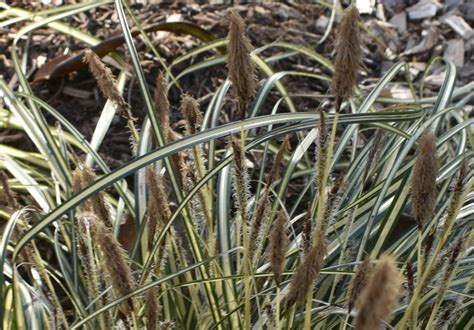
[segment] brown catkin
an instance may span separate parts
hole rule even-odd
[[[331,89],[336,99],[336,111],[339,111],[342,100],[351,96],[356,85],[359,70],[362,64],[362,59],[361,38],[358,24],[360,19],[358,10],[355,5],[351,5],[346,11],[337,32],[335,54],[336,52],[335,65],[335,72],[332,80]]]
[[[168,197],[163,184],[163,179],[161,175],[155,172],[152,166],[149,166],[146,170],[146,180],[149,191],[147,214],[147,223],[149,239],[149,247],[151,247],[153,243],[158,230],[164,226],[168,221],[172,214],[169,205]]]
[[[356,304],[358,312],[356,319],[356,329],[361,330],[365,330],[380,329],[382,321],[386,322],[390,322],[393,309],[397,303],[401,293],[402,287],[402,276],[397,266],[394,258],[386,255],[381,257],[372,271],[372,275],[363,290]]]
[[[251,226],[250,237],[250,259],[252,259],[253,255],[258,244],[258,239],[260,232],[261,227],[269,206],[269,198],[270,188],[273,182],[277,180],[279,175],[279,169],[282,162],[286,153],[288,152],[290,145],[288,137],[285,137],[284,141],[280,147],[273,164],[266,182],[267,187],[262,195],[258,200],[255,212]]]
[[[147,292],[145,298],[145,302],[146,326],[146,330],[154,330],[158,329],[158,320],[161,308],[158,301],[157,296],[157,288],[152,286]]]
[[[303,250],[305,254],[308,252],[311,246],[312,242],[312,231],[313,227],[312,222],[313,221],[311,211],[311,206],[309,206],[307,210],[306,214],[304,218],[302,235],[303,245]]]
[[[130,266],[127,261],[126,253],[121,246],[113,234],[113,231],[105,226],[99,221],[93,221],[91,224],[93,228],[92,234],[96,244],[98,244],[101,255],[100,261],[102,269],[109,279],[114,293],[116,297],[120,297],[130,293],[133,289],[135,285]],[[127,315],[134,309],[133,301],[130,297],[126,302],[120,305],[121,311]]]
[[[349,313],[355,305],[360,294],[366,285],[371,272],[372,266],[370,262],[370,257],[367,256],[358,268],[349,286],[347,298],[348,307]]]
[[[264,307],[265,312],[267,319],[267,328],[270,329],[276,329],[276,321],[275,312],[271,304],[266,304]]]
[[[324,187],[321,187],[325,170],[327,155],[326,153],[327,149],[327,134],[325,118],[325,113],[322,111],[320,111],[320,119],[318,127],[318,137],[316,141],[316,178],[317,182],[316,183],[319,190],[324,190]]]
[[[199,110],[199,105],[197,101],[192,97],[188,95],[183,95],[181,102],[181,112],[186,120],[187,121],[186,130],[186,134],[189,135],[196,134],[197,130],[202,123],[203,119],[201,112]]]
[[[452,225],[455,220],[456,214],[458,208],[458,204],[461,203],[461,197],[463,193],[464,185],[464,181],[467,176],[469,168],[469,164],[467,158],[464,158],[461,164],[458,176],[452,192],[450,202],[447,211],[446,219],[443,225],[442,231],[443,235],[447,235]]]
[[[107,228],[112,228],[112,221],[109,209],[106,201],[104,192],[100,191],[93,196],[86,200],[79,208],[83,212],[90,212],[94,214],[98,219],[102,221]],[[94,183],[98,179],[91,168],[84,164],[79,164],[73,174],[72,186],[73,192],[77,193],[82,190]]]
[[[146,174],[146,180],[149,191],[147,213],[148,245],[150,250],[153,246],[156,239],[171,217],[172,213],[170,207],[168,196],[166,192],[162,176],[154,170],[152,166],[148,166]],[[162,240],[154,256],[155,264],[155,273],[158,274],[162,271],[163,266],[167,256],[168,243],[170,238],[167,237]],[[171,227],[169,231],[169,235],[173,235],[173,227]]]
[[[239,112],[241,121],[245,118],[245,108],[250,100],[255,94],[257,85],[255,73],[255,65],[251,59],[250,54],[253,48],[248,38],[245,33],[245,24],[243,20],[236,11],[231,11],[229,19],[230,19],[229,33],[228,36],[229,42],[228,46],[227,63],[230,81],[232,82],[234,96],[239,102]]]
[[[285,264],[285,255],[288,249],[289,239],[286,232],[287,230],[287,217],[284,211],[280,210],[278,213],[277,218],[273,227],[270,235],[269,250],[269,257],[270,269],[274,276],[275,281],[277,286],[280,286],[281,280],[281,276],[283,272]]]
[[[457,266],[458,261],[464,250],[464,248],[469,242],[469,234],[465,234],[460,236],[449,246],[448,254],[445,267],[441,277],[441,281],[437,287],[438,291],[438,295],[442,295],[447,288],[447,286]]]
[[[115,78],[113,74],[109,68],[101,61],[100,57],[96,54],[90,49],[86,49],[84,55],[83,61],[89,64],[89,69],[95,78],[98,84],[100,90],[104,96],[112,100],[117,106],[120,114],[128,119],[132,116],[129,112],[129,106],[125,101],[117,87],[117,83]]]
[[[117,110],[120,115],[127,120],[127,124],[130,134],[130,144],[133,156],[137,154],[137,150],[139,137],[139,132],[135,125],[136,120],[132,115],[129,106],[125,101],[118,88],[116,80],[111,71],[92,50],[86,49],[84,53],[83,61],[89,64],[89,69],[95,78],[100,89],[103,95],[113,101],[117,107]]]
[[[315,281],[321,270],[327,250],[324,240],[317,240],[316,244],[314,245],[304,257],[302,262],[296,269],[291,279],[289,290],[286,299],[286,304],[287,308],[291,307],[295,303],[304,301],[307,293],[311,288],[314,281]]]
[[[160,126],[165,143],[171,142],[172,132],[170,127],[169,114],[169,102],[167,94],[167,83],[162,71],[160,72],[157,78],[156,82],[156,86],[154,94],[154,100],[155,110],[158,115],[159,121]]]
[[[436,146],[434,134],[431,129],[426,129],[419,141],[418,151],[413,171],[411,184],[412,194],[413,214],[417,223],[418,228],[421,229],[426,222],[432,217],[435,208],[437,191],[436,186],[436,179],[438,171],[438,162],[436,154]]]

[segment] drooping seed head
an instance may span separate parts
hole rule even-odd
[[[105,65],[97,54],[90,49],[86,49],[84,56],[83,61],[89,64],[89,69],[95,78],[98,84],[100,90],[104,96],[112,100],[117,106],[119,111],[122,116],[128,117],[127,110],[128,112],[129,106],[125,101],[117,87],[117,83],[115,78],[111,70]]]

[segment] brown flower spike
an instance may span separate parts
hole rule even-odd
[[[366,257],[363,262],[358,268],[353,278],[349,287],[347,299],[348,301],[348,308],[349,312],[351,311],[359,297],[360,294],[366,285],[371,271],[370,257]]]
[[[414,167],[411,185],[412,185],[412,193],[413,213],[419,229],[432,216],[435,208],[437,190],[436,187],[436,179],[438,172],[438,161],[436,155],[436,147],[434,134],[431,129],[427,129],[420,138],[419,143],[418,152]]]
[[[89,69],[95,78],[98,84],[100,90],[105,97],[109,98],[116,104],[121,115],[128,118],[129,114],[128,105],[125,101],[118,89],[116,80],[112,72],[101,60],[99,56],[90,49],[86,49],[83,61],[89,64]]]
[[[398,301],[402,287],[402,276],[396,265],[395,259],[390,256],[382,256],[373,270],[372,275],[362,292],[360,297],[357,302],[356,330],[377,329],[381,328],[381,321],[390,322],[393,308]]]
[[[304,257],[302,262],[296,269],[291,279],[289,291],[286,297],[286,302],[287,308],[298,302],[303,302],[314,281],[315,281],[321,270],[327,250],[324,240],[318,239],[316,244],[309,251]]]
[[[358,72],[362,64],[362,59],[361,38],[358,23],[360,19],[358,9],[352,4],[346,11],[338,30],[336,40],[336,46],[335,71],[331,86],[332,93],[335,95],[336,103],[336,111],[339,111],[343,99],[349,98],[352,94],[357,81]]]
[[[230,24],[228,38],[229,38],[227,63],[229,72],[229,77],[233,86],[233,93],[235,97],[239,102],[239,111],[241,120],[245,119],[245,109],[251,97],[255,95],[257,85],[255,73],[255,65],[251,59],[250,54],[253,49],[249,39],[245,34],[245,24],[243,20],[235,10],[230,13]]]
[[[170,127],[169,116],[169,103],[167,95],[167,83],[164,77],[163,72],[160,72],[157,78],[156,82],[156,86],[155,90],[154,97],[155,110],[158,115],[163,136],[165,143],[169,143],[172,139],[172,132]]]
[[[282,209],[278,213],[277,218],[270,235],[269,256],[270,268],[274,276],[275,281],[278,287],[281,281],[281,276],[283,272],[285,264],[285,255],[288,248],[289,241],[288,237],[286,233],[286,228],[287,218],[285,213]]]

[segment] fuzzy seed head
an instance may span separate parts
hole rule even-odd
[[[402,287],[402,276],[398,269],[394,258],[390,256],[383,256],[376,265],[373,270],[370,278],[362,292],[356,304],[358,312],[356,319],[356,329],[360,330],[365,329],[379,329],[382,321],[389,323],[391,319],[391,315],[394,307],[397,303],[401,293]]]
[[[242,217],[242,221],[248,221],[247,203],[250,195],[249,188],[249,180],[246,163],[245,162],[245,152],[241,145],[239,140],[233,137],[230,140],[230,146],[233,150],[234,154],[234,161],[232,169],[233,183],[236,205]]]
[[[147,291],[145,298],[145,310],[147,321],[147,325],[146,330],[154,330],[158,328],[158,319],[161,308],[158,301],[157,296],[157,291],[156,287],[153,287]]]
[[[423,133],[419,141],[418,152],[413,170],[412,183],[411,181],[413,210],[414,216],[417,222],[418,228],[421,228],[432,216],[435,208],[437,191],[436,186],[436,179],[438,171],[438,162],[436,154],[436,145],[434,135],[430,128]]]
[[[94,239],[97,243],[102,256],[100,259],[102,269],[110,280],[114,294],[118,297],[128,294],[134,289],[135,285],[130,266],[127,261],[127,257],[125,251],[115,237],[112,230],[106,227],[99,221],[93,222],[94,229],[92,234]],[[126,303],[123,303],[120,307],[124,314],[128,315],[133,308],[133,300],[129,299]]]
[[[83,212],[90,212],[98,217],[104,224],[108,228],[112,228],[112,221],[108,205],[107,204],[104,192],[101,191],[96,194],[85,201],[79,208]],[[76,193],[84,189],[92,184],[98,179],[91,168],[84,164],[79,164],[77,168],[73,173],[72,186],[72,190]]]
[[[290,145],[288,137],[286,136],[276,156],[266,183],[267,187],[262,195],[258,200],[256,210],[254,214],[251,230],[250,247],[250,258],[252,258],[256,247],[258,243],[258,236],[259,236],[262,223],[266,215],[268,214],[267,209],[269,205],[269,198],[270,188],[274,181],[278,180],[279,174],[279,169],[282,162],[286,153],[289,151]]]
[[[278,213],[276,221],[273,227],[270,235],[269,252],[269,256],[270,268],[274,276],[275,281],[277,286],[280,286],[281,279],[281,275],[283,272],[285,264],[285,255],[288,249],[289,239],[286,233],[287,221],[285,212],[281,209]]]
[[[320,273],[327,250],[325,242],[322,240],[318,240],[317,242],[304,257],[302,262],[296,269],[291,279],[289,291],[286,297],[287,309],[297,302],[303,302],[308,291],[311,290],[313,282],[314,282]]]
[[[197,101],[192,97],[188,95],[183,95],[181,102],[181,111],[183,115],[187,122],[186,129],[187,135],[190,135],[196,133],[198,128],[202,123],[203,119],[201,112],[199,110],[199,105]]]
[[[152,166],[149,166],[146,171],[146,180],[149,191],[149,195],[147,211],[147,227],[149,238],[149,247],[153,246],[154,239],[157,234],[159,229],[163,227],[168,221],[172,214],[169,205],[169,201],[164,187],[162,175],[156,173]]]
[[[105,97],[110,99],[117,105],[119,113],[123,116],[128,117],[127,112],[129,108],[128,104],[125,101],[117,87],[117,83],[115,78],[112,72],[101,60],[99,56],[94,52],[90,49],[86,49],[84,56],[83,61],[89,64],[89,69],[95,78],[98,84],[100,90]]]
[[[336,48],[335,71],[331,86],[332,93],[335,95],[337,105],[335,110],[339,111],[340,103],[342,99],[349,98],[352,94],[357,82],[358,72],[362,64],[362,59],[361,38],[358,23],[360,19],[358,10],[355,5],[351,5],[346,11],[338,30],[336,40]]]
[[[171,131],[169,117],[169,103],[167,93],[167,83],[162,71],[160,72],[157,78],[156,82],[156,86],[154,96],[155,111],[157,112],[160,122],[161,130],[166,143],[170,142]]]
[[[253,48],[248,38],[245,33],[245,24],[243,20],[236,11],[231,11],[230,16],[229,38],[227,64],[229,72],[229,77],[232,83],[234,97],[239,101],[240,113],[240,118],[242,121],[245,117],[245,110],[246,106],[250,100],[255,94],[257,85],[255,73],[255,65],[251,59],[250,54]]]
[[[362,291],[366,285],[372,268],[370,261],[370,257],[366,257],[363,262],[359,267],[356,272],[351,282],[349,287],[347,300],[348,302],[348,308],[350,312],[356,303],[359,296]]]

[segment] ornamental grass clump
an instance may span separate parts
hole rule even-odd
[[[375,55],[366,60],[371,66],[362,69],[362,51],[370,53],[360,42],[383,43],[365,28],[354,4],[345,11],[341,23],[331,27],[341,8],[316,5],[320,15],[333,15],[324,35],[335,35],[336,43],[311,31],[298,34],[290,18],[294,13],[304,24],[306,5],[276,8],[237,6],[240,15],[225,8],[221,18],[230,17],[227,38],[220,24],[204,27],[207,13],[196,13],[194,21],[143,23],[136,16],[137,7],[118,0],[111,7],[108,1],[83,3],[36,12],[4,5],[2,27],[15,26],[14,33],[4,34],[10,48],[1,59],[9,65],[0,82],[0,261],[0,319],[2,328],[35,329],[158,329],[322,329],[437,328],[469,328],[472,323],[469,297],[473,295],[472,262],[473,159],[471,129],[474,120],[466,117],[463,105],[472,93],[472,84],[458,85],[453,64],[434,58],[427,68],[443,74],[443,83],[435,90],[426,80],[430,72],[410,76],[412,63],[397,62],[380,76]],[[51,69],[58,64],[62,73],[72,63],[89,70],[96,80],[84,79],[88,74],[67,75],[57,84],[44,78],[41,85],[30,85],[28,79],[37,64],[35,41],[51,30],[67,35],[72,50],[87,42],[94,50],[82,50],[46,62]],[[76,25],[94,8],[93,12],[117,17],[120,33],[103,42],[83,33]],[[271,35],[274,29],[261,29],[261,23],[276,16],[283,38],[267,44],[260,34]],[[125,118],[133,135],[134,154],[124,140],[129,134],[115,114]],[[104,47],[124,42],[103,63]],[[412,93],[401,100],[394,91],[407,85]],[[49,103],[46,90],[63,84]],[[108,100],[94,99],[95,85]],[[363,84],[357,85],[358,73],[365,71]],[[112,72],[120,72],[117,82]],[[289,22],[279,20],[288,14]]]

